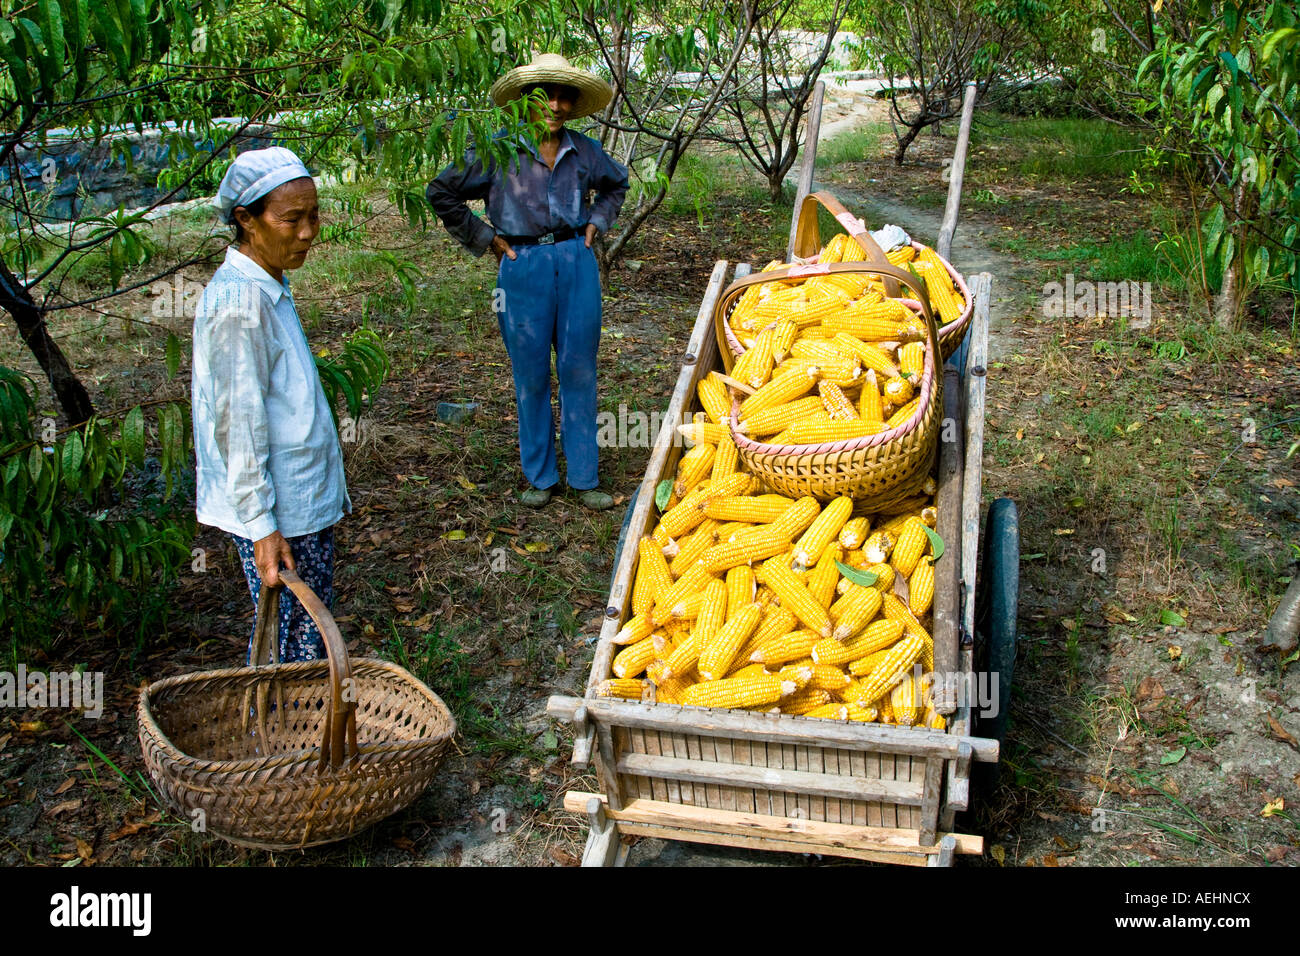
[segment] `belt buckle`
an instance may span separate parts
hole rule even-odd
[[[539,245],[553,244],[555,241],[554,232],[538,237],[537,241]]]

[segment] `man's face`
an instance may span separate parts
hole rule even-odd
[[[578,97],[578,90],[571,86],[550,83],[533,86],[529,91],[542,90],[546,101],[546,107],[540,110],[534,108],[532,112],[533,122],[544,120],[549,133],[556,134],[562,129],[574,110]]]

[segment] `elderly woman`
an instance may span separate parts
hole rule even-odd
[[[620,210],[628,185],[627,169],[611,159],[595,140],[566,128],[566,121],[590,115],[605,107],[613,94],[609,85],[593,74],[573,68],[564,57],[546,53],[496,81],[490,93],[500,106],[540,88],[548,105],[536,119],[544,119],[548,134],[536,145],[517,133],[510,141],[516,157],[503,169],[467,150],[460,167],[449,166],[427,187],[426,196],[451,235],[478,257],[491,248],[499,267],[497,283],[504,308],[497,320],[511,361],[516,395],[521,468],[531,487],[520,496],[523,503],[537,507],[546,504],[559,480],[551,399],[551,353],[554,348],[560,403],[560,427],[567,467],[566,481],[588,508],[603,509],[613,505],[612,496],[598,489],[596,360],[601,326],[601,289],[592,240],[609,229]],[[469,212],[467,200],[484,198],[491,225]]]
[[[197,519],[228,532],[234,540],[255,605],[262,585],[278,587],[281,564],[295,571],[329,607],[333,599],[333,526],[351,506],[345,484],[341,451],[330,408],[294,304],[285,271],[301,267],[320,228],[317,192],[310,172],[291,150],[275,147],[241,153],[227,170],[215,200],[221,220],[235,229],[234,241],[198,303],[193,336],[192,410],[197,464]],[[279,660],[311,660],[325,655],[322,637],[295,596],[286,592],[280,601]]]

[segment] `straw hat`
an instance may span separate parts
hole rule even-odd
[[[590,72],[574,68],[564,56],[546,53],[536,56],[529,64],[514,68],[495,82],[489,92],[498,106],[520,97],[527,87],[537,84],[554,83],[572,86],[580,92],[571,118],[581,118],[602,110],[612,98],[613,90],[607,82]]]

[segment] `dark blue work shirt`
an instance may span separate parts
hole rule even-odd
[[[427,186],[426,197],[450,234],[477,256],[481,256],[497,233],[509,236],[539,236],[567,227],[581,233],[589,222],[604,234],[616,219],[629,185],[627,169],[609,157],[596,140],[566,128],[562,130],[554,168],[549,168],[526,137],[517,137],[516,161],[503,171],[490,161],[485,167],[473,148],[467,150],[463,167],[448,166]],[[472,199],[486,199],[486,213],[491,225],[471,213],[466,203]],[[589,191],[595,191],[594,201],[588,202]],[[509,135],[503,130],[497,137]]]

